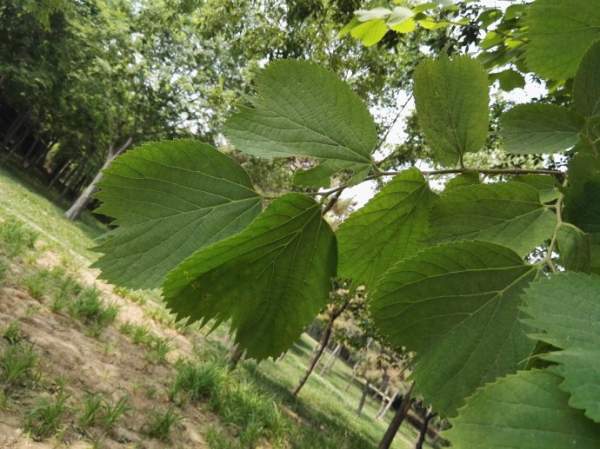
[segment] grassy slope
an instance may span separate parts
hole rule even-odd
[[[269,361],[256,366],[252,361],[244,363],[245,376],[266,393],[275,396],[277,401],[283,403],[298,416],[298,420],[308,427],[307,431],[345,433],[344,428],[348,429],[346,436],[348,443],[333,441],[331,447],[365,449],[373,448],[385,429],[387,422],[373,420],[378,404],[369,398],[362,417],[357,417],[354,411],[361,393],[356,384],[347,392],[343,391],[350,377],[350,368],[338,361],[331,373],[324,377],[313,375],[302,393],[299,402],[289,396],[289,389],[297,382],[307,365],[311,349],[315,343],[311,338],[305,335],[283,360],[276,363]],[[42,187],[31,184],[26,185],[4,170],[0,169],[0,219],[12,216],[28,224],[40,233],[44,239],[51,241],[65,254],[72,257],[75,264],[90,262],[97,256],[88,249],[94,245],[93,239],[102,234],[103,228],[89,219],[84,223],[73,224],[62,217],[63,211],[41,196],[45,193]],[[413,447],[416,436],[414,429],[404,426],[393,447],[397,449]],[[219,328],[214,338],[221,336],[226,332]]]

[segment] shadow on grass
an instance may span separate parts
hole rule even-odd
[[[376,442],[368,439],[363,435],[349,427],[346,418],[330,407],[325,411],[317,408],[301,398],[294,398],[289,390],[260,371],[255,363],[248,363],[243,366],[246,372],[260,389],[276,397],[281,403],[295,414],[302,421],[296,429],[297,433],[290,441],[294,449],[317,448],[354,449],[372,449],[376,448]]]

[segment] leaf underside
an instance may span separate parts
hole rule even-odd
[[[481,184],[458,187],[446,192],[435,205],[431,213],[431,233],[433,241],[466,240],[479,240],[505,245],[524,257],[551,236],[556,224],[556,217],[554,212],[540,202],[538,190],[522,182],[506,182],[508,183]]]
[[[165,274],[198,249],[240,231],[261,212],[261,199],[253,189],[249,177],[235,161],[206,144],[191,140],[180,140],[146,144],[119,156],[104,173],[96,196],[103,202],[97,212],[114,218],[118,228],[108,234],[107,238],[94,249],[105,254],[93,265],[101,269],[103,278],[113,283],[133,288],[152,288],[161,286]]]
[[[534,328],[538,330],[534,337],[563,350],[543,355],[543,358],[559,364],[554,370],[564,378],[560,388],[571,394],[569,404],[573,407],[585,410],[585,415],[600,423],[600,301],[600,276],[572,272],[555,274],[551,277],[534,283],[526,290],[524,310],[531,318],[526,321]]]
[[[444,437],[452,441],[452,447],[457,449],[597,449],[600,445],[600,427],[589,420],[579,411],[567,406],[567,395],[557,387],[561,378],[547,371],[531,370],[507,376],[492,384],[484,386],[472,396],[457,418],[452,421],[453,427],[444,433]]]
[[[525,25],[528,30],[529,43],[526,48],[526,59],[529,68],[544,77],[556,80],[564,80],[574,76],[584,55],[593,42],[600,39],[600,10],[597,0],[535,0],[525,17]]]
[[[355,212],[341,225],[337,233],[340,247],[340,276],[353,279],[357,283],[373,287],[376,279],[397,261],[413,256],[417,251],[423,248],[428,231],[428,212],[436,197],[431,191],[426,181],[417,169],[409,169],[399,174],[382,189],[366,206]]]
[[[327,303],[332,279],[336,274],[337,252],[335,236],[327,223],[322,219],[320,206],[310,198],[300,194],[290,193],[272,202],[266,210],[241,233],[198,251],[169,273],[164,285],[164,296],[168,306],[179,319],[186,318],[206,324],[210,320],[215,320],[216,324],[229,320],[236,342],[247,351],[247,356],[260,360],[270,356],[275,357],[290,347],[300,336],[304,328]]]
[[[331,72],[312,63],[294,60],[282,60],[271,63],[257,78],[256,85],[258,95],[254,100],[254,108],[244,108],[228,120],[224,132],[226,136],[237,149],[246,153],[265,158],[300,156],[309,157],[328,162],[330,168],[360,171],[371,164],[371,152],[375,150],[377,135],[375,124],[362,100],[344,83]]]
[[[371,300],[370,309],[376,325],[392,344],[417,352],[416,368],[413,374],[418,390],[435,409],[443,415],[452,416],[467,397],[483,384],[522,367],[533,350],[534,343],[527,338],[524,325],[519,322],[520,294],[525,286],[536,276],[537,268],[525,264],[518,255],[509,249],[494,244],[481,242],[457,242],[430,248],[393,266],[378,284]]]

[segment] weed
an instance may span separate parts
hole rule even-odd
[[[71,302],[68,307],[70,314],[74,317],[79,319],[86,324],[90,326],[92,335],[98,336],[103,329],[114,321],[119,310],[113,305],[106,306],[100,298],[100,292],[94,287],[89,288],[84,288],[74,301]]]
[[[120,331],[131,338],[134,344],[143,346],[148,349],[147,359],[154,363],[164,363],[166,360],[166,356],[172,348],[168,340],[152,334],[147,327],[128,322],[124,322],[120,327]]]
[[[7,260],[3,257],[0,256],[0,288],[3,284],[5,279],[6,279],[9,269],[9,264]]]
[[[189,362],[178,362],[176,365],[176,377],[170,389],[170,399],[177,402],[181,400],[181,395],[185,395],[186,398],[192,401],[197,401],[210,398],[214,393],[222,382],[223,372],[214,364],[195,365]]]
[[[30,344],[21,343],[17,343],[6,348],[0,358],[0,381],[8,387],[22,386],[35,381],[36,374],[35,369],[37,365],[38,356]]]
[[[170,352],[171,348],[170,342],[166,339],[156,336],[152,336],[149,341],[148,347],[149,351],[147,357],[149,361],[156,363],[165,363],[167,354]]]
[[[152,411],[148,422],[147,422],[145,431],[148,436],[163,441],[170,441],[170,434],[172,427],[180,423],[182,419],[171,407],[163,411]]]
[[[34,272],[24,277],[21,282],[31,297],[38,300],[42,299],[48,287],[48,281],[51,276],[50,270],[42,269]]]
[[[122,396],[116,403],[112,404],[106,401],[105,400],[102,409],[101,422],[102,426],[107,430],[112,429],[127,412],[131,410],[131,407],[129,403],[129,398],[126,396]]]
[[[83,430],[95,425],[99,418],[102,411],[103,405],[103,400],[101,396],[97,394],[90,394],[88,393],[85,397],[83,401],[83,407],[82,412],[78,420],[79,427]]]
[[[7,409],[8,405],[8,398],[6,394],[3,390],[0,390],[0,410],[4,410]]]
[[[0,253],[2,253],[11,259],[21,255],[33,248],[37,239],[37,234],[15,219],[10,218],[0,223]]]
[[[2,337],[10,343],[8,344],[14,345],[22,341],[24,337],[22,333],[21,327],[19,322],[15,320],[11,322],[4,332]]]
[[[63,275],[54,292],[53,291],[51,307],[52,311],[56,312],[60,312],[82,292],[82,287],[75,279],[68,275]]]
[[[170,396],[173,401],[177,402],[181,400],[182,395],[192,401],[207,400],[212,410],[222,418],[224,423],[232,425],[239,429],[239,434],[237,438],[243,448],[254,447],[260,438],[269,436],[280,437],[285,433],[285,422],[273,400],[265,394],[260,392],[252,383],[229,374],[224,366],[216,362],[207,362],[203,364],[193,364],[189,362],[178,362],[176,366],[177,374],[170,390]]]
[[[53,399],[46,397],[41,398],[35,406],[26,414],[24,426],[26,432],[30,434],[34,440],[38,441],[49,437],[57,433],[61,424],[63,416],[67,410],[66,402],[67,397],[62,391]]]

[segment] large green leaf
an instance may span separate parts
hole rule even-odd
[[[181,140],[146,144],[117,158],[104,173],[97,196],[103,202],[98,212],[114,218],[119,227],[109,233],[108,238],[95,249],[105,254],[93,265],[102,270],[102,277],[113,283],[134,288],[152,288],[160,286],[166,273],[199,248],[229,236],[243,229],[261,211],[261,199],[253,189],[247,174],[235,161],[206,144],[191,140]]]
[[[330,166],[334,165],[358,171],[371,163],[371,155],[377,143],[377,134],[374,122],[365,105],[357,95],[331,72],[314,64],[304,61],[283,60],[271,63],[256,79],[257,96],[254,100],[254,108],[244,108],[227,122],[224,134],[238,150],[260,157],[270,158],[277,157],[306,156],[330,162]]]
[[[563,222],[559,227],[556,234],[561,264],[568,270],[588,272],[591,267],[591,237],[572,224]]]
[[[525,19],[529,41],[526,52],[527,62],[530,68],[544,77],[557,80],[567,79],[574,76],[584,55],[593,42],[600,39],[600,8],[597,0],[535,0]]]
[[[414,79],[415,83],[414,92],[419,123],[424,133],[428,144],[434,152],[436,161],[451,166],[455,165],[464,153],[478,151],[484,146],[488,132],[489,113],[488,102],[488,84],[487,73],[477,61],[465,56],[460,56],[450,59],[444,55],[437,60],[427,60],[421,63],[415,71]]]
[[[578,141],[579,133],[583,128],[585,123],[584,119],[576,113],[560,106],[544,104],[523,104],[515,107],[502,116],[502,127],[501,127],[505,150],[510,153],[520,154],[553,153],[562,152],[574,146]]]
[[[375,280],[383,274],[393,263],[410,256],[423,247],[423,241],[427,234],[429,210],[436,196],[430,190],[426,181],[417,169],[409,169],[399,174],[391,181],[364,207],[351,215],[340,227],[337,234],[340,248],[340,276],[351,278],[370,287],[374,285]]]
[[[584,116],[589,117],[600,114],[600,78],[598,75],[600,72],[600,41],[592,45],[585,55],[577,72],[574,84],[574,104],[577,111]]]
[[[454,449],[597,449],[600,445],[600,427],[585,418],[580,411],[570,408],[567,403],[567,395],[558,388],[559,377],[547,371],[533,370],[510,375],[493,384],[487,385],[470,398],[458,417],[452,422],[453,427],[443,435],[450,440]]]
[[[525,183],[535,188],[539,193],[540,199],[542,203],[549,203],[557,200],[560,195],[556,178],[552,176],[533,174],[528,174],[526,175],[519,175],[511,178],[512,181]]]
[[[393,266],[378,283],[369,307],[376,325],[396,346],[404,346],[409,350],[417,352],[416,368],[413,374],[418,390],[435,409],[445,415],[453,416],[458,406],[481,385],[524,366],[534,347],[519,319],[520,296],[524,288],[536,275],[538,268],[524,264],[521,258],[511,250],[491,243],[475,242],[457,242],[428,249]]]
[[[556,215],[551,209],[540,202],[538,191],[529,185],[519,182],[506,182],[508,183],[482,184],[455,188],[443,194],[432,210],[431,217],[431,233],[433,241],[464,240],[475,240],[488,241],[510,247],[523,257],[552,236],[556,223]]]
[[[597,198],[600,198],[600,157],[595,156],[592,150],[583,146],[578,146],[579,152],[569,161],[568,176],[568,187],[565,194],[565,215],[568,220],[586,232],[600,232],[600,203]]]
[[[560,365],[553,369],[565,379],[559,387],[572,395],[568,403],[573,407],[585,410],[585,415],[597,422],[600,421],[600,276],[572,272],[558,274],[534,283],[526,290],[524,311],[532,318],[526,321],[539,330],[535,337],[563,350],[542,355],[544,358]]]
[[[213,318],[217,323],[229,320],[237,343],[247,351],[248,356],[258,359],[277,355],[286,350],[298,339],[303,329],[327,303],[332,279],[336,274],[337,256],[336,239],[328,224],[322,219],[320,206],[305,195],[290,193],[272,202],[266,210],[241,233],[196,252],[168,274],[164,287],[164,295],[168,306],[180,319],[188,317],[193,321],[199,320],[204,324]]]

